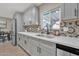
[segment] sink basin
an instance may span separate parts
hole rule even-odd
[[[38,36],[48,38],[55,38],[51,35],[41,34],[37,34],[39,35],[35,35]]]

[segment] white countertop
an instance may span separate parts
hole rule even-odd
[[[42,40],[46,40],[46,41],[52,42],[57,44],[62,44],[62,45],[65,45],[70,47],[73,47],[79,49],[79,38],[75,38],[75,37],[73,37],[71,38],[71,37],[65,37],[65,36],[54,36],[54,38],[50,39],[50,38],[46,38],[46,37],[40,37],[40,36],[36,36],[41,33],[33,33],[33,32],[19,32],[19,34],[27,35],[32,37],[38,38]],[[52,35],[53,36],[53,35]]]

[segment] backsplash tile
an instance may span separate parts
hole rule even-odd
[[[62,21],[61,23],[61,27],[60,34],[64,36],[74,37],[78,37],[79,35],[79,20],[78,19],[74,21],[73,20],[75,19],[68,21],[69,20],[65,21]],[[68,27],[68,31],[67,32],[63,31],[63,27]]]
[[[38,32],[40,30],[40,26],[38,25],[27,25],[29,26],[25,26],[25,30],[27,30],[27,32]]]
[[[79,37],[79,19],[75,20],[77,19],[74,20],[73,18],[72,20],[68,20],[64,21],[61,22],[61,27],[60,31],[59,31],[61,36],[65,36],[74,37]],[[30,25],[29,27],[29,25],[24,28],[29,32],[41,32],[40,28],[42,28],[38,25]],[[63,29],[64,27],[68,27],[68,31],[64,31]],[[54,32],[54,34],[55,34],[55,33]]]

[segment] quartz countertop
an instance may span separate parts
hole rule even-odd
[[[49,38],[38,36],[37,35],[41,33],[28,32],[18,32],[18,34],[21,34],[33,37],[37,38],[41,40],[45,40],[53,43],[65,45],[71,47],[79,49],[79,38],[71,37],[59,36],[53,36],[52,34],[53,38],[49,39],[51,38]]]

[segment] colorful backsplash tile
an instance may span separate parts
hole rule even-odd
[[[61,36],[65,36],[74,37],[79,37],[79,19],[75,20],[74,19],[72,20],[66,20],[61,22],[61,28],[59,32]],[[26,26],[26,28],[25,28],[28,32],[41,32],[40,28],[40,26],[36,25],[32,25],[30,26]],[[64,31],[63,28],[66,27],[69,29],[66,31]],[[40,30],[40,31],[39,31],[39,30]]]
[[[66,21],[62,21],[61,24],[60,34],[64,36],[74,37],[78,37],[79,35],[79,20],[78,19],[76,20],[72,19],[74,20]],[[64,31],[63,28],[66,27],[68,28],[68,31]]]

